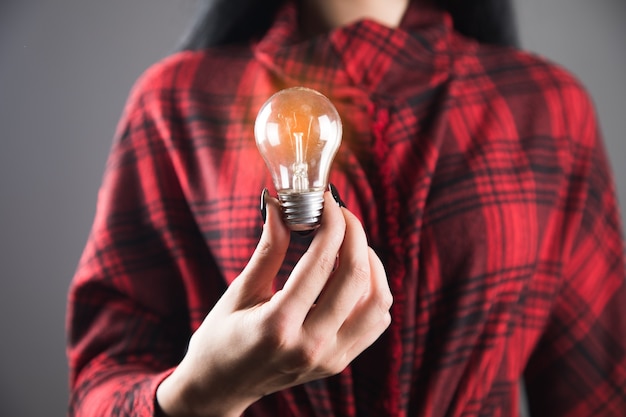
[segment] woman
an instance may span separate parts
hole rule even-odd
[[[526,378],[532,416],[619,416],[626,407],[626,294],[621,240],[615,198],[591,104],[583,88],[565,71],[513,48],[508,26],[494,24],[496,2],[431,4],[409,0],[375,1],[306,0],[271,4],[216,2],[190,39],[187,50],[159,62],[138,81],[121,120],[101,190],[93,230],[71,287],[69,302],[69,358],[71,367],[72,415],[263,416],[448,416],[517,415],[519,379]],[[258,192],[272,183],[254,142],[252,125],[260,107],[273,92],[299,84],[322,91],[336,105],[343,119],[344,140],[334,163],[321,226],[314,236],[291,235],[282,223],[277,200],[262,192],[263,233],[257,211]]]

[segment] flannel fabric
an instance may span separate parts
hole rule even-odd
[[[70,289],[68,317],[72,416],[152,416],[155,412],[155,388],[183,356],[190,336],[249,258],[260,236],[259,194],[272,181],[252,138],[257,110],[272,93],[289,86],[304,85],[321,91],[335,103],[343,119],[344,139],[330,175],[348,207],[362,220],[371,245],[383,260],[395,299],[390,329],[341,374],[270,395],[247,409],[245,416],[430,416],[517,416],[519,378],[526,378],[532,417],[626,416],[626,293],[622,243],[612,179],[589,97],[574,77],[552,64],[514,49],[482,45],[455,34],[447,14],[413,4],[396,30],[366,19],[308,40],[298,36],[296,6],[286,5],[264,38],[247,45],[173,54],[147,71],[132,91],[118,129],[101,188],[93,228]],[[276,284],[280,286],[309,241],[296,236]]]

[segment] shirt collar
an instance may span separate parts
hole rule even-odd
[[[326,91],[344,86],[358,87],[371,93],[398,98],[414,93],[412,89],[432,86],[447,77],[449,64],[448,48],[452,29],[452,22],[449,15],[422,2],[412,1],[398,28],[390,28],[371,20],[362,20],[315,37],[304,39],[298,31],[298,10],[293,1],[287,1],[278,14],[274,25],[259,42],[254,45],[254,52],[257,59],[278,77],[285,87],[292,85],[304,85]]]

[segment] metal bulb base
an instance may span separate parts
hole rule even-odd
[[[283,218],[290,230],[298,232],[302,232],[311,231],[319,227],[321,220],[324,202],[324,190],[300,193],[290,192],[278,192],[278,198],[282,206]]]

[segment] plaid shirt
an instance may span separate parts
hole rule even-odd
[[[454,33],[448,15],[413,4],[397,30],[365,20],[312,39],[298,37],[296,8],[287,4],[263,39],[250,45],[177,53],[154,66],[140,79],[129,98],[106,169],[93,227],[70,290],[68,321],[72,416],[152,416],[155,411],[155,388],[183,356],[190,336],[229,284],[245,266],[260,236],[259,193],[272,182],[252,136],[257,110],[274,91],[299,84],[320,90],[334,102],[343,119],[345,137],[330,175],[348,207],[362,220],[370,243],[384,262],[394,298],[391,327],[341,374],[269,395],[249,408],[245,416],[517,416],[519,380],[526,379],[532,416],[626,416],[626,293],[622,242],[612,181],[590,100],[581,85],[567,72],[534,56],[507,48],[480,45]],[[279,286],[309,242],[296,236],[277,282]]]

